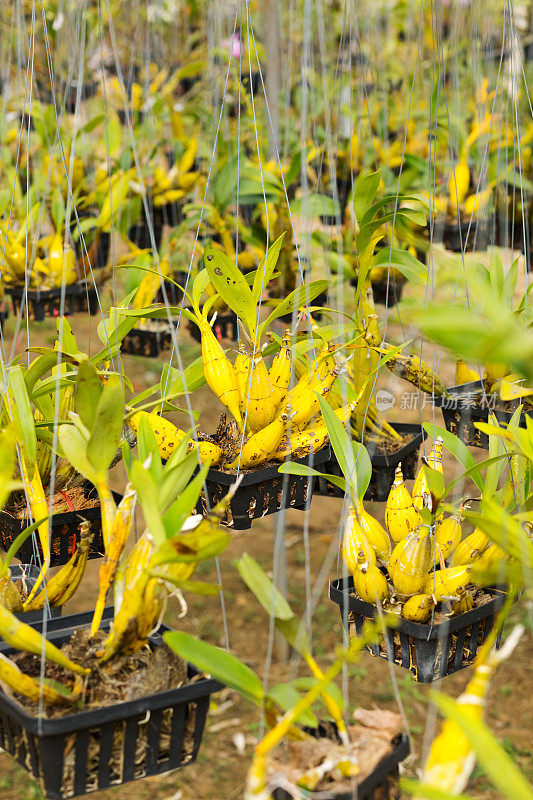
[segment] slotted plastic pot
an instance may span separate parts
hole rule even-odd
[[[355,797],[359,800],[399,800],[400,792],[398,783],[399,777],[399,764],[410,754],[410,745],[408,736],[401,734],[394,745],[392,751],[384,757],[370,774],[354,787],[356,796],[353,791],[345,792],[340,791],[328,793],[327,791],[314,792],[301,789],[301,797],[305,800],[312,800],[316,796],[323,800],[351,800]],[[281,788],[276,788],[271,795],[276,800],[292,800],[292,795]],[[320,726],[317,737],[327,735]]]
[[[463,669],[473,663],[479,649],[493,628],[496,617],[506,598],[506,592],[502,586],[484,590],[494,598],[483,605],[434,625],[417,623],[399,618],[396,629],[386,629],[384,637],[380,642],[366,647],[374,656],[392,661],[399,666],[409,670],[419,683],[429,683]],[[378,612],[377,607],[361,600],[353,593],[353,578],[330,580],[329,598],[339,606],[342,621],[351,635],[362,635],[364,621],[374,619]],[[501,633],[496,640],[499,647]]]
[[[31,715],[14,700],[0,691],[0,747],[14,757],[41,785],[47,798],[56,800],[85,794],[165,772],[194,763],[196,759],[204,731],[211,695],[223,686],[213,679],[200,678],[181,687],[98,709],[76,711],[63,717],[48,719]],[[52,620],[47,625],[47,638],[58,647],[67,641],[75,630],[90,626],[92,613],[83,613]],[[164,646],[160,634],[150,637],[151,649]],[[112,608],[105,611],[102,627],[109,627]],[[192,681],[198,673],[189,664],[188,676]],[[8,648],[0,648],[8,656],[13,652]],[[110,758],[118,753],[120,758]]]
[[[213,332],[219,341],[222,339],[228,339],[236,341],[238,337],[238,323],[236,314],[233,312],[228,312],[230,313],[217,315],[212,327]],[[190,334],[196,341],[201,342],[201,335],[200,330],[197,325],[189,320],[188,327]]]
[[[88,284],[86,280],[82,280],[64,287],[64,315],[68,316],[77,312],[84,312],[94,316],[98,310],[98,294],[99,288]],[[48,316],[59,316],[61,311],[61,301],[63,289],[61,287],[48,290],[36,290],[28,289],[27,293],[28,313],[30,321],[42,321]],[[11,297],[15,314],[19,314],[19,308],[23,305],[23,314],[25,314],[26,299],[24,287],[13,286],[15,287],[6,287],[6,293]]]
[[[489,229],[493,222],[492,219],[489,226],[489,220],[484,220],[478,223],[474,223],[470,224],[470,220],[460,222],[456,221],[447,221],[444,226],[442,233],[442,243],[447,250],[457,253],[486,250],[489,244],[490,238]]]
[[[66,564],[74,552],[78,538],[80,524],[83,520],[90,522],[93,538],[89,552],[89,559],[101,557],[104,552],[100,506],[99,504],[90,508],[71,511],[69,510],[53,514],[51,521],[51,567],[60,566]],[[15,539],[25,528],[31,524],[28,517],[21,518],[13,516],[5,507],[0,513],[0,549],[7,551]],[[23,544],[16,553],[16,558],[25,563],[35,563],[35,547],[38,548],[39,555],[42,560],[42,551],[37,533],[33,533]],[[87,483],[83,487],[86,499],[92,499],[98,496],[96,490],[91,484]],[[120,502],[121,495],[113,493],[115,502]]]
[[[424,431],[418,425],[407,423],[392,423],[392,427],[403,436],[411,434],[413,438],[395,453],[389,454],[383,454],[368,446],[368,450],[372,465],[372,477],[363,499],[371,501],[386,501],[394,480],[395,469],[401,462],[404,479],[415,479],[420,447],[425,437]],[[314,494],[321,496],[344,497],[343,491],[331,483],[325,478],[317,478],[314,487]],[[342,473],[333,450],[331,458],[321,467],[320,471],[342,477]]]
[[[172,345],[172,332],[170,326],[156,330],[140,328],[132,328],[129,333],[125,336],[121,344],[121,353],[152,358],[156,358],[162,353],[171,349]]]
[[[372,288],[374,303],[383,304],[388,308],[394,306],[400,301],[406,280],[400,280],[392,279],[388,281],[386,279],[372,282]]]
[[[128,231],[128,239],[141,249],[152,249],[152,240],[150,234],[150,225],[148,219],[151,223],[154,237],[155,247],[158,251],[161,244],[163,231],[163,226],[165,220],[162,207],[149,206],[149,217],[147,217],[143,204],[141,208],[141,212],[137,221],[132,225]]]
[[[450,432],[454,434],[467,445],[485,449],[489,447],[489,436],[475,427],[475,422],[488,422],[490,413],[494,414],[498,422],[509,423],[514,413],[490,408],[490,396],[485,404],[474,401],[473,397],[483,391],[483,384],[481,380],[447,388],[450,397],[435,397],[434,405],[441,408],[446,428]],[[525,428],[527,424],[526,419],[528,414],[522,413],[519,420],[519,426]],[[468,395],[473,396],[469,400]]]
[[[314,477],[279,474],[279,464],[242,472],[243,478],[227,510],[224,522],[237,530],[245,530],[250,528],[254,519],[261,518],[288,508],[303,510],[309,507],[313,491]],[[206,479],[206,487],[203,491],[197,509],[197,513],[205,513],[227,494],[230,487],[237,479],[236,472],[228,473],[213,469],[209,469]],[[331,449],[327,444],[321,451],[301,459],[297,459],[296,463],[307,464],[320,470],[322,466],[330,457]]]

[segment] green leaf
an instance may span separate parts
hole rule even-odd
[[[453,455],[459,462],[466,471],[476,467],[475,460],[465,444],[459,438],[442,427],[428,423],[423,423],[424,430],[433,438],[440,436],[442,437],[445,449]],[[470,476],[481,492],[483,489],[483,481],[478,473],[474,473]]]
[[[379,172],[375,172],[368,175],[361,173],[354,182],[352,196],[356,219],[359,223],[362,220],[374,201],[378,190],[381,177]]]
[[[159,498],[156,484],[148,470],[138,460],[134,460],[131,467],[130,474],[130,480],[138,495],[142,508],[146,524],[157,546],[163,544],[167,538],[160,511],[159,504]]]
[[[163,468],[163,473],[158,483],[158,489],[160,500],[160,508],[165,509],[175,498],[179,497],[186,487],[195,471],[198,467],[198,456],[196,452],[192,451],[187,454],[187,450],[190,443],[190,439],[186,438],[180,442]]]
[[[333,484],[344,492],[346,491],[346,482],[344,478],[338,476],[320,472],[311,467],[306,464],[301,464],[294,462],[288,461],[281,464],[277,471],[282,474],[289,474],[301,476],[312,476],[324,478]]]
[[[182,580],[178,579],[167,573],[155,570],[150,573],[153,577],[159,578],[175,586],[180,589],[194,593],[203,596],[215,596],[220,594],[220,587],[215,585],[200,581]]]
[[[144,464],[150,459],[148,470],[156,484],[160,480],[163,470],[157,442],[155,435],[146,416],[141,416],[137,434],[137,444],[140,461]]]
[[[466,520],[476,526],[492,540],[501,546],[509,555],[520,563],[523,570],[524,580],[533,569],[533,544],[517,519],[511,515],[496,502],[492,500],[485,500],[481,503],[479,512],[475,512],[465,509],[463,513]]]
[[[250,332],[255,331],[255,324],[256,306],[249,286],[241,271],[228,256],[227,256],[210,242],[206,246],[204,252],[204,263],[212,283],[219,295],[244,323]]]
[[[255,274],[252,290],[252,295],[254,303],[258,306],[261,295],[271,279],[275,269],[283,243],[285,232],[277,240],[270,245],[267,255],[262,260]]]
[[[429,800],[473,800],[470,796],[458,794],[452,794],[437,788],[428,785],[416,780],[401,777],[399,782],[400,784],[400,789],[408,794],[415,794],[420,797]]]
[[[427,276],[427,267],[423,264],[408,251],[395,248],[382,247],[373,258],[371,264],[372,267],[391,267],[401,272],[408,281],[421,285],[425,284]]]
[[[272,686],[267,693],[267,697],[284,713],[292,709],[299,703],[302,698],[300,694],[294,686],[290,683],[283,683]],[[295,721],[303,725],[313,728],[318,727],[318,720],[314,713],[309,709],[305,709],[304,711]]]
[[[90,363],[96,366],[111,359],[117,355],[122,341],[135,325],[135,318],[129,317],[120,321],[116,326],[112,326],[108,319],[106,329],[100,330],[100,324],[98,330],[101,339],[105,345],[103,349],[99,351],[89,359]]]
[[[443,694],[432,692],[432,698],[445,716],[455,721],[471,745],[481,766],[499,791],[510,800],[533,800],[533,788],[511,758],[486,725],[480,720],[474,718],[463,710],[460,704]]]
[[[327,290],[329,282],[325,280],[318,280],[307,284],[303,284],[288,295],[285,299],[278,303],[265,322],[261,325],[259,329],[261,333],[269,328],[273,321],[281,316],[289,314],[312,301],[320,294]]]
[[[99,214],[98,219],[98,225],[102,230],[106,232],[110,231],[112,220],[117,218],[123,206],[129,191],[130,175],[127,173],[120,176],[118,180],[110,185]]]
[[[47,516],[27,527],[15,538],[8,550],[3,563],[7,566],[20,548],[29,537],[33,533],[38,530],[41,524],[48,520],[48,516]]]
[[[88,440],[76,426],[71,424],[64,424],[59,426],[58,431],[58,435],[59,441],[65,455],[75,470],[88,479],[91,483],[96,484],[98,477],[94,468],[87,457],[87,450]]]
[[[310,645],[307,633],[304,626],[299,619],[295,616],[289,619],[275,619],[275,628],[281,633],[289,645],[297,652],[303,656],[307,655],[310,651]]]
[[[364,445],[353,441],[342,423],[324,398],[318,397],[319,403],[336,459],[349,487],[349,493],[353,501],[357,498],[361,499],[368,488],[372,473],[372,467],[369,454]]]
[[[497,490],[499,481],[507,463],[504,459],[495,461],[487,466],[483,491],[482,495],[484,499],[491,499]],[[503,440],[498,436],[489,435],[489,460],[497,458],[508,451]],[[495,416],[491,414],[489,418],[493,425],[498,425],[497,420]]]
[[[11,483],[15,468],[16,450],[14,433],[12,429],[4,428],[0,433],[0,510],[2,509],[12,490]]]
[[[340,709],[343,709],[345,704],[343,694],[342,692],[335,683],[331,682],[324,691],[324,693],[329,695],[336,703]],[[302,690],[309,691],[316,683],[317,679],[313,677],[303,676],[292,680],[291,683],[298,691]]]
[[[237,562],[237,568],[241,577],[268,614],[282,620],[290,620],[294,615],[289,605],[283,596],[264,572],[260,566],[251,556],[244,554]]]
[[[194,279],[192,290],[192,300],[194,307],[199,308],[200,299],[202,294],[205,290],[210,281],[210,277],[208,271],[205,269],[201,269]]]
[[[165,643],[182,658],[191,663],[198,669],[238,692],[244,697],[259,705],[262,705],[264,694],[262,684],[256,674],[240,660],[226,651],[202,641],[184,632],[165,632],[163,636]]]
[[[35,463],[37,442],[34,419],[22,369],[19,365],[13,365],[9,371],[9,378],[10,398],[4,396],[4,404],[14,423],[19,443],[22,447],[28,473],[31,480]]]
[[[422,465],[431,497],[431,510],[434,514],[444,494],[445,486],[444,475],[438,470],[431,468],[424,460]]]
[[[209,468],[209,464],[204,464],[195,477],[181,493],[165,514],[163,519],[166,537],[168,538],[180,532],[185,521],[190,515],[197,503]]]
[[[123,388],[118,375],[111,375],[108,380],[99,399],[94,416],[94,420],[89,441],[87,447],[87,457],[96,472],[101,475],[106,472],[114,457],[121,442],[125,401]]]
[[[79,129],[78,134],[86,134],[90,133],[97,127],[104,122],[106,118],[106,114],[98,114],[100,115],[95,115],[84,125]]]
[[[75,408],[85,426],[92,431],[97,407],[103,391],[103,387],[102,382],[95,367],[87,361],[82,361],[79,367],[74,392]]]
[[[319,194],[313,194],[305,197],[299,197],[291,201],[290,206],[292,216],[304,216],[310,218],[326,215],[340,218],[341,215],[339,202],[328,196]]]

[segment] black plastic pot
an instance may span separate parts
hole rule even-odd
[[[513,413],[491,408],[491,397],[487,396],[486,403],[482,404],[473,400],[473,396],[483,391],[483,381],[475,381],[461,385],[449,387],[448,391],[451,397],[435,397],[434,405],[441,408],[446,428],[450,432],[454,434],[467,445],[488,449],[489,445],[489,436],[475,427],[475,422],[488,422],[490,413],[494,414],[499,422],[509,423]],[[519,426],[525,428],[528,414],[522,412],[519,422]]]
[[[78,256],[83,255],[78,259],[83,265],[88,258],[92,269],[103,268],[108,262],[110,249],[111,237],[111,233],[95,228],[89,229],[83,236],[84,246],[82,251],[80,240],[80,233],[77,220],[81,221],[98,217],[98,208],[94,208],[79,209],[76,216],[71,217],[70,224],[70,231],[76,242],[76,248]],[[88,274],[88,267],[85,268]]]
[[[76,312],[89,312],[92,316],[98,312],[98,288],[90,285],[84,280],[66,286],[47,290],[36,290],[28,289],[27,294],[29,321],[43,321],[47,316],[56,317],[60,315],[62,294],[64,290],[64,315],[68,316]],[[6,293],[11,297],[15,314],[18,314],[22,304],[24,315],[26,306],[25,287],[6,287]]]
[[[374,303],[383,304],[388,308],[394,306],[400,301],[404,286],[406,282],[405,280],[401,280],[391,279],[388,281],[384,279],[372,283],[372,288]]]
[[[154,330],[139,328],[132,328],[129,333],[125,336],[121,344],[121,352],[127,354],[155,358],[163,352],[170,350],[172,346],[172,333],[169,326],[160,330]]]
[[[182,292],[170,281],[165,281],[165,289],[169,305],[177,307],[181,307],[184,296]],[[178,271],[171,275],[172,279],[189,292],[190,291],[193,279],[191,276],[187,282],[188,273],[185,271]],[[161,303],[165,302],[161,286],[156,296],[156,302]],[[186,297],[182,308],[190,308],[189,302]]]
[[[367,445],[372,465],[372,477],[364,496],[364,500],[377,501],[386,501],[394,480],[395,469],[401,462],[404,479],[415,479],[420,446],[425,437],[424,431],[418,425],[407,423],[392,423],[392,427],[403,436],[410,434],[414,437],[394,454],[381,454]],[[318,477],[315,484],[314,494],[321,496],[344,497],[342,490],[325,479],[327,478]],[[333,451],[331,458],[321,467],[320,471],[342,477],[342,473]]]
[[[136,223],[129,228],[128,233],[128,237],[135,245],[141,249],[152,249],[152,243],[148,220],[143,204],[140,216]],[[158,251],[161,244],[164,222],[163,207],[150,207],[149,214],[153,230],[155,246]]]
[[[76,711],[66,716],[46,719],[31,715],[14,700],[0,691],[0,747],[13,756],[41,785],[47,797],[53,800],[85,794],[189,765],[195,761],[204,731],[211,695],[223,687],[213,679],[200,678],[181,687],[99,709]],[[47,638],[58,647],[68,641],[75,629],[89,627],[92,613],[83,613],[52,620],[47,627]],[[150,637],[151,650],[164,645],[160,635]],[[102,627],[109,627],[112,609],[106,609]],[[191,680],[197,676],[196,670],[189,665],[188,674]],[[13,651],[7,648],[3,652],[9,656]],[[112,758],[118,752],[121,759]]]
[[[483,220],[476,223],[474,220],[471,225],[469,220],[460,223],[456,222],[446,221],[442,234],[442,243],[447,250],[458,253],[475,251],[483,251],[487,249],[490,241],[490,229],[489,220]],[[490,224],[494,221],[490,219]]]
[[[361,800],[399,800],[400,792],[398,783],[399,777],[399,765],[410,753],[409,739],[406,735],[402,734],[394,745],[393,750],[381,760],[373,771],[362,781],[355,786],[356,795],[351,791],[325,794],[322,790],[319,794],[321,800],[325,800],[326,796],[330,800],[353,800],[354,796]],[[278,788],[273,791],[272,797],[276,800],[292,800],[292,796],[283,789]],[[312,791],[300,790],[302,798],[312,800],[316,793]],[[319,728],[317,737],[328,735]]]
[[[20,580],[25,583],[27,590],[27,595],[29,595],[38,579],[40,572],[39,568],[32,564],[19,564],[10,566],[11,580],[16,581]],[[14,615],[27,624],[32,624],[36,622],[42,622],[43,614],[49,619],[60,617],[62,612],[62,607],[52,608],[46,607],[42,610],[36,611],[19,612]]]
[[[309,507],[313,491],[314,477],[279,474],[279,464],[242,472],[243,479],[227,510],[224,522],[237,530],[245,530],[250,528],[254,519],[258,519],[288,508],[303,510]],[[230,473],[209,469],[206,479],[206,487],[203,491],[197,509],[197,513],[205,513],[223,498],[237,478],[236,472]],[[327,445],[320,451],[295,462],[319,468],[330,458],[331,448]]]
[[[409,670],[419,683],[429,683],[458,671],[472,664],[479,649],[492,629],[496,618],[506,598],[506,592],[502,589],[484,589],[494,598],[484,605],[435,625],[417,623],[398,618],[398,626],[394,629],[387,628],[382,642],[366,647],[374,656],[387,660],[391,660],[397,665]],[[377,606],[361,601],[353,592],[353,578],[330,580],[329,596],[339,607],[343,624],[351,635],[362,635],[364,622],[372,619],[378,615]],[[501,633],[496,640],[499,647]]]
[[[104,553],[100,506],[99,505],[83,510],[66,511],[54,514],[51,520],[51,557],[50,566],[54,567],[66,564],[74,552],[78,536],[80,523],[84,520],[91,523],[91,529],[94,535],[89,552],[89,559],[101,557]],[[11,514],[5,507],[0,513],[0,549],[7,551],[17,536],[30,524],[30,520],[26,517],[22,519]],[[37,547],[42,560],[42,551],[37,534],[33,533],[17,551],[16,558],[26,563],[35,563],[35,547]],[[88,499],[96,497],[96,489],[90,484],[85,484],[84,489]],[[121,496],[114,493],[115,502],[120,502]]]
[[[63,102],[65,103],[65,109],[67,113],[75,113],[76,109],[78,82],[76,79],[71,79],[66,87],[62,88],[57,94],[56,99],[57,105],[60,107]],[[81,90],[80,103],[80,110],[83,106],[84,101],[94,96],[98,88],[98,82],[94,80],[90,80],[83,83]]]
[[[235,341],[238,339],[238,323],[236,314],[230,311],[228,314],[218,314],[212,326],[212,330],[219,341],[222,339],[229,339]],[[188,329],[191,335],[196,341],[201,342],[201,334],[197,325],[189,321],[188,325]]]
[[[497,215],[496,236],[496,245],[525,253],[530,251],[531,247],[531,230],[527,220],[525,222],[525,226],[521,215],[513,220],[511,216],[509,217],[503,214]]]

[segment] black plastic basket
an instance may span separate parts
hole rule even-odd
[[[30,321],[43,321],[46,316],[59,316],[61,311],[61,299],[64,290],[64,315],[68,316],[77,312],[89,312],[92,316],[98,312],[98,288],[89,284],[84,280],[65,286],[48,290],[36,290],[28,289],[27,293],[28,313]],[[6,287],[6,292],[11,297],[15,314],[18,314],[22,304],[24,316],[26,303],[25,287]]]
[[[170,306],[181,307],[184,296],[182,292],[170,281],[165,281],[165,288],[168,301]],[[193,276],[188,277],[187,271],[176,271],[171,276],[173,280],[186,290],[190,291],[193,280]],[[156,302],[160,303],[164,303],[165,301],[161,287],[159,287],[156,297]],[[183,308],[189,308],[190,304],[186,296],[183,304]]]
[[[467,445],[488,449],[489,445],[489,439],[488,434],[484,433],[474,426],[476,422],[488,422],[490,413],[494,414],[498,422],[509,423],[513,413],[491,408],[490,396],[485,404],[475,403],[468,399],[468,394],[475,395],[483,391],[483,384],[481,380],[472,382],[448,388],[450,397],[439,396],[434,399],[434,405],[441,408],[446,428],[450,432],[454,434]],[[527,424],[527,413],[521,413],[519,422],[519,426],[525,428]]]
[[[460,223],[456,221],[452,222],[447,221],[444,226],[442,234],[442,243],[447,250],[458,253],[464,252],[483,251],[487,249],[490,241],[490,229],[489,220],[484,220],[476,223],[474,220],[471,225],[469,219]]]
[[[529,251],[531,246],[531,230],[527,218],[525,221],[525,226],[521,214],[518,219],[513,219],[511,215],[500,214],[497,216],[496,235],[496,245],[502,247],[508,248],[523,252]]]
[[[326,797],[330,800],[353,800],[354,796],[359,800],[399,800],[400,792],[398,783],[399,777],[399,765],[410,753],[409,737],[402,733],[394,745],[392,751],[382,759],[370,774],[354,787],[356,796],[353,791],[347,792],[337,792],[326,795],[323,790],[319,793],[322,800]],[[282,788],[276,788],[272,795],[275,800],[292,800],[292,796]],[[300,789],[302,798],[313,800],[315,792]]]
[[[152,243],[148,219],[143,204],[139,219],[132,225],[128,231],[128,239],[141,249],[152,249]],[[149,210],[149,218],[152,225],[156,250],[159,250],[162,239],[164,220],[164,216],[162,207],[151,207]]]
[[[77,543],[80,523],[84,520],[90,522],[93,538],[89,552],[89,559],[101,557],[104,553],[102,533],[101,511],[99,505],[90,508],[79,510],[70,510],[54,514],[51,520],[51,557],[50,566],[54,567],[66,564],[74,552]],[[29,517],[21,518],[13,516],[5,507],[0,513],[0,549],[7,551],[15,539],[30,523]],[[16,558],[26,563],[35,563],[36,547],[42,560],[42,551],[37,534],[33,533],[17,551]],[[90,484],[85,484],[84,490],[88,499],[96,497],[96,489]],[[120,502],[121,495],[113,493],[116,502]]]
[[[278,512],[283,509],[293,508],[301,510],[308,508],[313,492],[313,477],[280,474],[278,464],[243,472],[243,479],[234,496],[226,513],[225,523],[237,530],[245,530],[250,528],[253,520]],[[205,513],[217,503],[228,491],[237,478],[236,471],[230,473],[209,469],[206,479],[206,487],[203,491],[197,509],[198,513]],[[331,448],[327,445],[320,451],[295,462],[318,467],[330,458]]]
[[[386,501],[394,480],[395,469],[401,462],[404,479],[415,479],[420,446],[425,437],[424,431],[418,425],[407,423],[392,423],[392,427],[399,433],[403,435],[412,434],[413,438],[395,453],[391,454],[381,454],[367,445],[372,465],[372,477],[363,499],[372,501]],[[316,479],[314,494],[321,496],[344,497],[342,490],[324,478],[320,477]],[[331,458],[322,466],[321,471],[342,477],[342,473],[333,451]]]
[[[122,353],[152,358],[156,358],[163,352],[170,350],[172,346],[172,331],[169,327],[157,330],[138,328],[132,328],[129,333],[125,336],[121,344],[121,351]]]
[[[387,279],[372,282],[372,288],[374,303],[383,304],[388,308],[393,306],[400,301],[404,286],[406,282],[405,280],[390,279],[387,283]]]
[[[506,598],[506,590],[496,588],[484,590],[494,596],[492,601],[435,625],[417,623],[398,618],[398,626],[393,629],[387,628],[384,637],[379,643],[370,645],[366,648],[375,656],[387,660],[391,660],[397,665],[409,670],[419,683],[428,683],[456,672],[472,664],[479,649],[493,628],[496,617]],[[339,607],[342,620],[350,634],[362,635],[365,621],[374,619],[378,613],[377,606],[361,601],[353,592],[353,578],[330,580],[329,596]],[[499,647],[501,633],[496,640]]]
[[[211,679],[201,678],[181,687],[107,707],[77,712],[58,718],[44,719],[31,715],[14,700],[0,691],[0,747],[14,757],[41,785],[47,797],[53,800],[85,794],[189,765],[195,761],[204,731],[211,694],[221,689],[222,685]],[[67,641],[75,629],[89,627],[92,613],[83,613],[52,620],[47,627],[47,638],[58,647]],[[154,649],[163,645],[160,635],[150,637],[150,646]],[[111,610],[107,608],[102,627],[109,627]],[[187,674],[191,680],[198,672],[189,665]],[[121,759],[110,759],[118,750]],[[5,648],[4,653],[9,656],[12,650]]]
[[[212,326],[213,331],[218,340],[227,339],[237,341],[238,335],[238,323],[236,314],[232,311],[227,314],[217,315],[216,319]],[[197,341],[201,343],[201,335],[200,330],[197,325],[190,321],[188,327],[192,337]]]

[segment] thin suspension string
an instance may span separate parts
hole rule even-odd
[[[84,238],[77,209],[74,200],[73,190],[70,176],[67,168],[62,136],[60,128],[55,92],[52,57],[46,23],[46,18],[43,4],[41,7],[43,22],[44,41],[45,45],[47,61],[52,93],[52,102],[55,114],[56,128],[56,134],[61,161],[67,186],[67,196],[71,201],[78,229],[80,244],[91,274],[92,279],[95,289],[97,302],[99,307],[102,318],[102,329],[104,333],[104,340],[110,351],[112,366],[114,363],[106,321],[103,312],[100,295]],[[62,301],[64,304],[65,285],[61,285]],[[111,17],[109,18],[110,25],[112,25]]]
[[[467,307],[470,311],[470,297],[468,279],[468,273],[466,269],[465,255],[466,247],[474,215],[480,187],[487,168],[493,120],[494,120],[499,85],[503,61],[503,49],[504,45],[502,43],[502,51],[500,57],[500,61],[491,111],[487,139],[482,158],[479,177],[476,185],[475,198],[473,210],[470,216],[464,247],[461,244],[461,263],[463,272],[465,288],[465,294]],[[448,128],[450,128],[450,118],[447,100],[446,86],[444,86],[445,108],[446,108]],[[454,303],[459,286],[460,274],[458,273],[452,297],[452,303]],[[443,354],[443,350],[441,347],[434,369],[438,371]],[[503,23],[504,27],[503,42],[505,41],[505,33],[506,17],[504,11],[504,18]],[[456,202],[459,215],[459,206],[458,199],[457,188],[455,185],[456,195]],[[460,218],[458,216],[459,222],[459,234],[462,235],[461,230]]]
[[[233,55],[233,49],[230,42],[228,65],[226,71],[223,91],[213,144],[209,166],[198,223],[196,229],[195,236],[184,288],[186,290],[189,282],[204,214],[217,148],[218,139],[226,100],[229,78]],[[172,341],[172,347],[170,353],[169,362],[170,364],[175,353],[180,371],[184,371],[176,333],[180,326],[185,300],[185,294],[183,294],[175,327],[173,326],[163,280],[162,286],[167,313],[171,329]],[[189,393],[186,391],[186,398],[194,440],[198,444],[198,438]],[[239,8],[237,7],[234,19],[231,41],[234,41],[239,15]],[[170,374],[170,369],[165,382],[165,395],[168,389]]]
[[[419,36],[415,69],[410,92],[404,138],[393,214],[392,227],[393,236],[398,208],[401,176],[404,162],[408,128],[411,112],[412,102],[420,52],[422,21],[422,1],[421,6],[419,30]],[[410,734],[410,728],[408,719],[400,692],[391,654],[388,660],[389,671],[396,702],[406,731]],[[383,635],[386,635],[386,625],[381,602],[377,603],[377,608]],[[380,347],[379,359],[381,359],[383,351],[383,344],[386,334],[388,319],[388,307],[386,303],[385,310],[385,326]],[[389,259],[387,283],[387,294],[389,287],[389,278],[392,259],[392,236],[391,238],[391,247],[389,253]],[[373,381],[370,398],[375,390],[378,375],[376,371]],[[363,435],[369,408],[367,404],[362,427]]]
[[[19,166],[26,108],[29,98],[31,103],[33,68],[33,57],[31,48],[31,44],[34,39],[35,19],[35,9],[33,2],[32,13],[32,21],[30,29],[30,44],[26,69],[23,112],[21,118],[15,160],[15,176],[11,194],[9,212],[0,265],[0,281],[1,281],[5,263],[8,238],[10,232],[14,211],[15,189]],[[11,363],[14,357],[15,347],[15,343],[18,337],[21,322],[17,321],[15,332],[13,338],[12,349],[8,363]],[[3,365],[7,358],[4,341],[3,327],[0,325],[0,335],[2,346],[1,350],[2,370],[4,371]],[[27,170],[29,174],[29,148],[27,142],[26,149]],[[19,309],[19,320],[22,312],[22,307],[23,301],[21,301],[21,309]],[[28,132],[31,122],[31,115],[28,118]],[[27,196],[26,202],[27,210],[29,201]]]
[[[525,200],[524,179],[524,171],[522,161],[522,153],[520,123],[518,112],[518,92],[516,84],[516,71],[514,67],[514,62],[516,57],[516,53],[519,49],[513,5],[509,2],[509,10],[512,36],[515,46],[511,49],[513,68],[513,134],[516,133],[513,137],[513,146],[516,141],[516,152],[518,156],[518,163],[520,179],[520,198],[522,213],[523,239],[524,255],[524,268],[527,278],[527,233],[525,219],[525,211],[526,205]],[[524,323],[526,330],[528,325],[527,316],[527,305],[526,306],[524,317]],[[525,296],[525,303],[527,304],[528,293],[526,291]],[[514,203],[513,205],[513,215],[514,213]]]
[[[237,467],[237,478],[240,474],[242,449],[244,445],[246,426],[249,409],[255,360],[259,345],[258,336],[259,322],[262,304],[262,297],[265,286],[266,270],[266,265],[270,241],[270,223],[264,178],[258,130],[252,81],[250,34],[251,22],[249,0],[246,0],[245,6],[246,12],[248,66],[251,94],[251,103],[255,138],[263,202],[265,211],[266,227],[265,262],[265,268],[263,272],[255,325],[253,345],[253,352],[250,356],[251,360],[249,374],[246,403],[240,447],[239,461]],[[288,479],[284,475],[283,482],[285,490]]]
[[[265,100],[265,106],[269,125],[272,136],[272,141],[276,157],[276,162],[280,171],[280,175],[292,233],[294,241],[296,257],[298,262],[298,271],[300,280],[302,284],[306,281],[302,263],[292,211],[290,205],[286,183],[282,165],[280,153],[271,114],[269,103],[258,53],[253,24],[250,24],[250,33],[254,47],[254,51],[258,67],[259,75]],[[314,341],[312,335],[312,327],[308,314],[307,316],[307,327],[311,338],[313,357],[315,364],[317,359]]]
[[[68,373],[61,373],[61,357],[64,329],[65,293],[63,289],[60,299],[60,306],[58,322],[58,337],[59,347],[56,362],[56,374],[54,400],[54,422],[52,438],[52,460],[50,477],[48,507],[49,527],[49,538],[51,535],[57,466],[58,452],[58,430],[60,403],[60,380]],[[76,137],[78,128],[76,124],[77,115],[75,115],[73,135],[71,145],[69,178],[72,182]],[[83,73],[83,58],[84,52],[82,49],[82,56],[78,73],[78,81],[76,101],[78,107],[81,97],[81,88],[82,82],[80,77]],[[71,209],[71,196],[67,195],[67,202],[64,247],[66,247],[67,237],[66,233]],[[49,606],[47,590],[47,583],[43,583],[43,591],[45,595],[45,604],[43,608],[43,614],[48,618],[48,612]],[[65,285],[66,271],[66,262],[63,264],[62,289]],[[65,387],[63,391],[67,392],[69,387]],[[78,27],[78,33],[81,37],[81,31]],[[76,47],[76,53],[80,48]],[[43,629],[45,623],[43,619]]]

